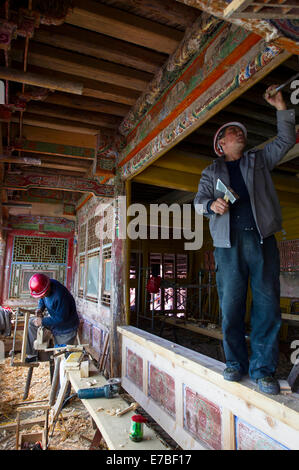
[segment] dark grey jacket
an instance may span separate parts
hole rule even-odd
[[[264,149],[254,149],[245,152],[240,161],[240,169],[249,194],[253,213],[260,236],[262,240],[278,231],[282,229],[282,221],[280,205],[276,191],[270,173],[283,157],[296,144],[295,118],[295,114],[294,110],[277,111],[277,124],[278,130],[277,137],[272,141],[265,145]],[[223,193],[216,190],[216,182],[219,177],[225,185],[230,185],[229,174],[223,157],[219,157],[203,171],[201,177],[198,188],[198,192],[194,200],[195,209],[200,213],[199,207],[195,208],[197,203],[203,205],[203,213],[209,217],[209,223],[211,235],[213,239],[213,243],[215,247],[231,247],[230,240],[230,216],[229,211],[222,215],[214,214],[211,215],[207,214],[207,203],[220,197],[223,197]]]

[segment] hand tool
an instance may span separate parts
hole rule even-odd
[[[291,77],[291,78],[281,85],[269,91],[264,93],[264,97],[269,96],[267,97],[272,97],[276,94],[286,86],[296,79],[299,78],[299,73],[297,73],[297,74]]]
[[[40,326],[37,330],[37,336],[35,341],[34,339],[34,349],[38,351],[39,350],[45,350],[48,346],[48,341],[45,341],[44,336],[45,331],[44,327]]]
[[[219,178],[217,179],[216,188],[217,190],[222,192],[224,193],[224,197],[223,198],[226,202],[230,201],[232,204],[238,200],[240,198],[239,197],[235,191],[231,188],[228,186],[226,186]]]

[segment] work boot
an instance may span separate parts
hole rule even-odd
[[[242,373],[238,369],[231,367],[227,367],[223,372],[223,376],[225,380],[229,381],[233,381],[237,382],[241,380],[242,376]]]
[[[266,376],[256,380],[259,390],[260,391],[267,394],[276,395],[280,393],[280,386],[278,380],[271,376]]]

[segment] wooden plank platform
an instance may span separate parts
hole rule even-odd
[[[218,339],[222,341],[223,339],[222,329],[218,325],[216,328],[206,327],[200,327],[195,323],[191,321],[174,318],[164,318],[161,316],[158,318],[163,322],[174,327],[186,329],[202,335]],[[299,315],[282,313],[281,317],[283,321],[299,321]]]
[[[131,424],[131,418],[136,412],[131,411],[121,416],[112,416],[106,412],[110,410],[123,409],[128,408],[128,404],[118,395],[110,399],[105,398],[83,399],[81,400],[101,433],[110,451],[111,450],[167,450],[167,448],[151,428],[144,424],[144,438],[142,442],[137,443],[130,440],[129,435]],[[70,380],[75,392],[83,388],[88,388],[88,382],[91,378],[98,383],[93,387],[101,387],[107,384],[106,379],[100,375],[94,375],[89,378],[81,379],[79,371],[73,370],[68,372]]]
[[[157,336],[131,326],[117,327],[122,337],[122,384],[125,389],[184,450],[198,450],[208,448],[218,450],[236,450],[248,448],[280,449],[284,448],[299,450],[299,394],[295,393],[272,395],[267,395],[260,392],[256,383],[248,377],[243,377],[240,382],[225,381],[222,374],[226,364]],[[249,442],[240,441],[240,436],[245,436],[250,432],[253,439]]]
[[[190,321],[180,320],[176,318],[169,318],[161,319],[161,317],[160,316],[161,321],[164,321],[165,323],[174,327],[183,328],[188,330],[193,331],[196,333],[215,338],[221,340],[223,339],[223,335],[220,327],[212,328],[210,328],[206,327],[206,328],[196,325],[196,323]]]

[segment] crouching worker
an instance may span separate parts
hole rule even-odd
[[[34,342],[37,336],[37,329],[41,326],[45,327],[48,333],[48,339],[53,333],[55,345],[60,344],[74,344],[76,339],[79,321],[74,298],[65,286],[56,280],[50,278],[43,274],[39,273],[32,276],[29,281],[29,287],[32,297],[39,299],[38,308],[36,311],[36,317],[30,319],[28,329],[27,347],[26,354],[26,362],[33,362],[37,360],[37,352],[34,348]],[[47,308],[48,315],[44,317],[43,313]]]

